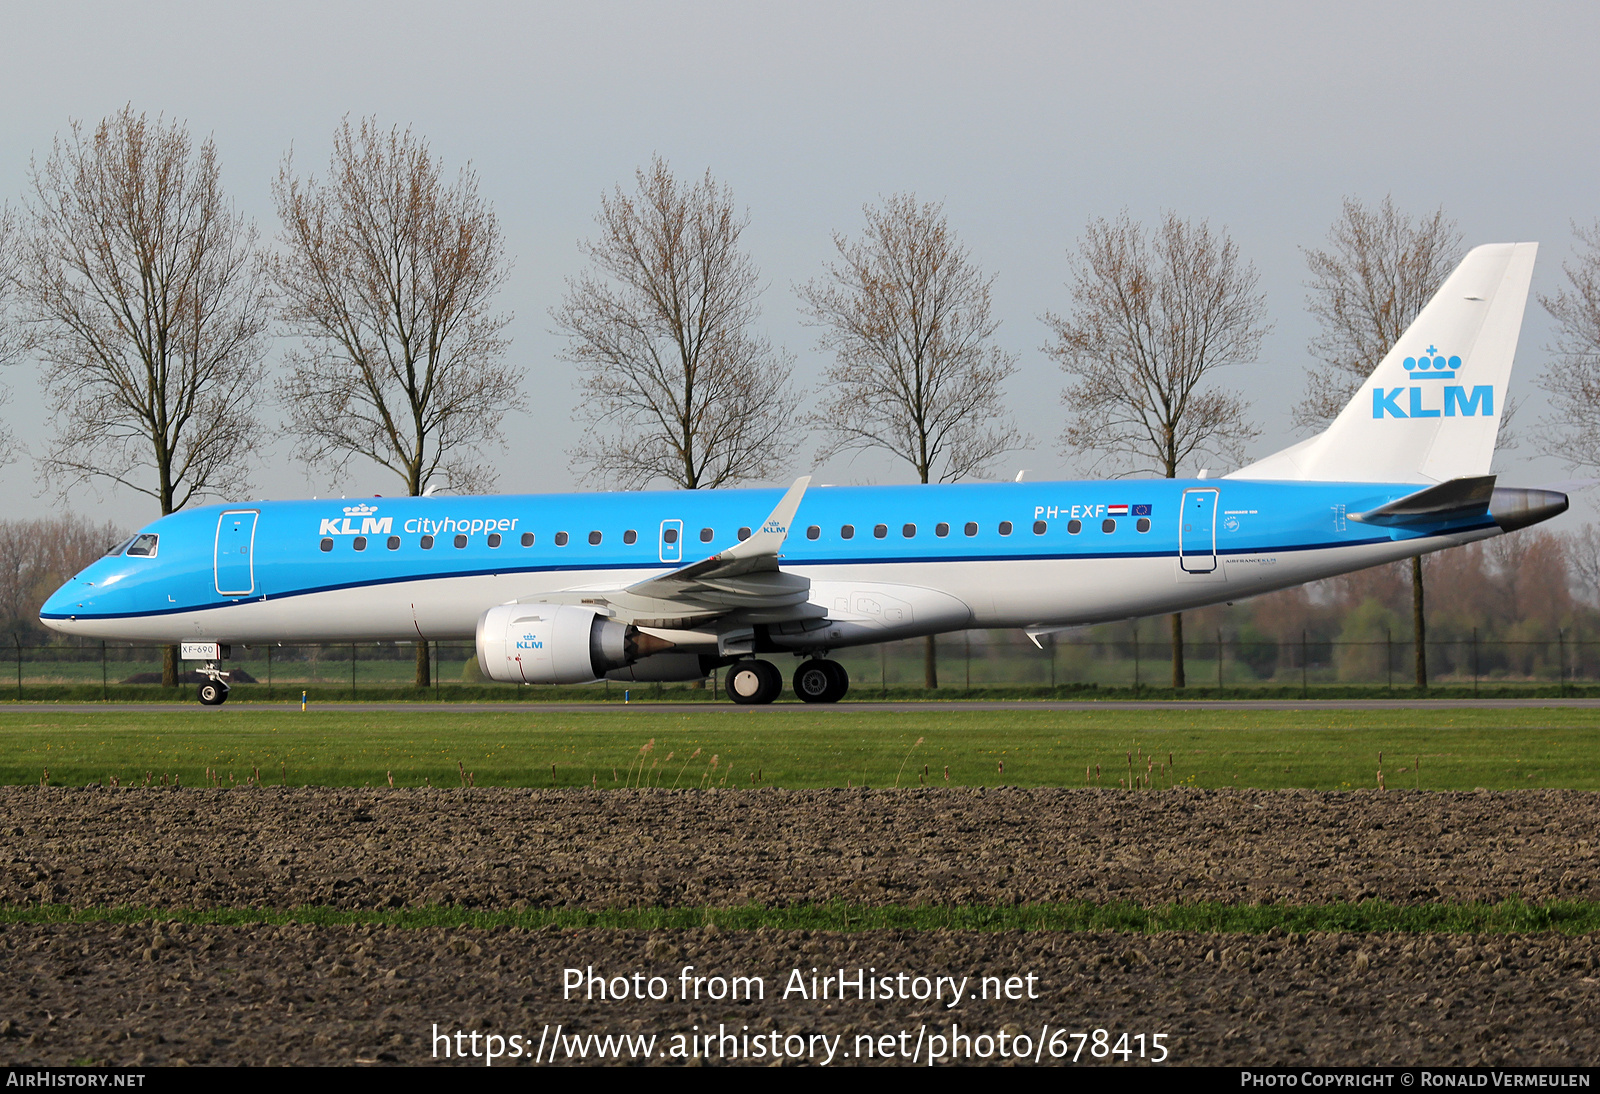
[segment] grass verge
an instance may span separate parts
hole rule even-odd
[[[775,907],[755,905],[724,907],[487,910],[442,906],[409,909],[353,910],[310,905],[288,909],[169,909],[125,906],[76,908],[60,905],[0,906],[0,924],[142,923],[161,922],[224,926],[262,925],[369,926],[424,928],[616,929],[621,930],[694,929],[860,931],[889,929],[927,931],[1193,932],[1263,934],[1275,929],[1288,932],[1504,934],[1546,932],[1577,934],[1600,930],[1600,902],[1507,902],[1401,905],[1380,901],[1311,905],[1194,903],[1146,906],[1125,902],[1102,904],[1079,902],[1011,905],[873,906],[836,902]]]
[[[1131,775],[1157,789],[1169,787],[1346,790],[1376,787],[1380,768],[1386,788],[1455,791],[1549,788],[1600,790],[1600,710],[1581,708],[1274,711],[1098,708],[1085,711],[889,711],[840,708],[684,708],[677,709],[446,711],[310,712],[239,708],[194,712],[0,710],[0,784],[62,786],[117,780],[125,787],[174,775],[187,787],[243,784],[258,772],[266,786],[341,786],[458,788],[470,772],[476,787],[702,788],[779,786],[792,789],[863,787],[1085,787],[1117,790]]]

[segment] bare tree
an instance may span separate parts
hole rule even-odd
[[[67,140],[57,139],[44,168],[34,167],[24,209],[15,285],[23,301],[33,345],[45,365],[43,381],[56,429],[40,466],[46,480],[62,488],[104,480],[151,496],[165,515],[205,496],[225,496],[245,488],[249,459],[263,436],[254,412],[269,316],[254,228],[224,197],[214,145],[207,139],[196,152],[184,127],[123,109],[87,134],[76,121]],[[168,648],[163,676],[169,687],[176,684],[176,649]]]
[[[717,187],[709,172],[696,184],[679,183],[664,160],[656,156],[648,170],[637,171],[637,193],[602,195],[598,237],[580,245],[592,268],[568,283],[568,293],[551,315],[569,341],[565,357],[581,371],[582,413],[591,425],[570,456],[588,481],[636,489],[661,480],[685,489],[711,488],[775,476],[787,462],[794,438],[794,395],[789,384],[793,358],[752,329],[759,315],[760,274],[738,244],[749,217],[736,211],[730,189]]]
[[[818,455],[822,460],[844,451],[881,449],[911,464],[922,483],[955,481],[984,472],[1000,454],[1026,446],[1030,441],[1013,426],[1003,406],[1001,384],[1016,370],[1015,357],[990,342],[1000,323],[991,314],[992,275],[987,277],[949,229],[941,204],[919,202],[913,194],[895,194],[878,207],[864,206],[866,229],[860,238],[833,236],[839,260],[829,265],[827,275],[798,288],[806,314],[822,331],[818,345],[835,356],[824,377],[824,402],[808,421],[828,438]],[[925,650],[925,686],[937,688],[936,646],[930,635]]]
[[[1541,424],[1541,432],[1551,450],[1561,453],[1571,467],[1600,468],[1600,221],[1589,227],[1573,225],[1580,247],[1574,258],[1563,266],[1569,284],[1556,293],[1540,296],[1540,301],[1558,322],[1557,341],[1548,350],[1554,357],[1540,384],[1551,396],[1551,416]]]
[[[1453,221],[1446,219],[1441,208],[1415,220],[1397,210],[1389,196],[1374,210],[1349,197],[1329,232],[1330,250],[1305,250],[1310,279],[1307,307],[1321,327],[1309,350],[1323,362],[1320,369],[1307,371],[1307,396],[1294,410],[1297,425],[1320,430],[1342,410],[1462,259],[1462,238]],[[1427,687],[1425,599],[1422,558],[1417,556],[1410,561],[1411,573],[1416,685]],[[1502,428],[1501,448],[1509,446],[1509,437]],[[1515,411],[1508,402],[1503,422]]]
[[[215,147],[208,139],[196,153],[182,124],[148,120],[126,108],[88,134],[74,121],[69,139],[56,141],[45,167],[33,169],[15,282],[27,310],[56,430],[41,467],[48,478],[66,487],[103,478],[154,498],[165,515],[201,497],[230,495],[248,482],[248,458],[262,437],[253,413],[268,317],[254,227],[234,212],[222,191]]]
[[[126,537],[125,533],[109,522],[97,525],[82,517],[62,516],[38,520],[0,520],[0,625],[17,639],[41,637],[38,613],[46,599],[66,581]]]
[[[17,268],[19,260],[16,221],[9,207],[0,207],[0,366],[14,364],[22,355],[27,342],[20,316],[15,311]],[[15,460],[16,446],[14,434],[4,423],[0,423],[0,468]],[[0,384],[0,408],[9,403],[10,389]]]
[[[1307,372],[1307,395],[1295,408],[1296,425],[1321,430],[1344,408],[1462,258],[1462,237],[1454,222],[1445,218],[1442,208],[1415,220],[1396,210],[1389,196],[1374,210],[1353,199],[1345,198],[1341,215],[1329,230],[1329,250],[1304,250],[1310,275],[1307,309],[1321,326],[1309,348],[1322,367]]]
[[[327,178],[296,178],[291,157],[286,157],[273,188],[282,227],[283,252],[271,265],[287,325],[304,340],[289,356],[290,371],[281,391],[304,459],[338,474],[358,455],[395,472],[410,495],[422,495],[437,478],[458,490],[483,490],[496,476],[482,461],[484,447],[500,442],[504,414],[524,406],[517,377],[502,366],[508,316],[492,311],[493,298],[509,271],[496,215],[478,194],[476,174],[463,168],[452,185],[422,139],[397,128],[384,132],[372,118],[353,130],[347,118],[336,133]],[[417,686],[430,682],[427,643],[417,643]]]
[[[1225,232],[1169,214],[1150,231],[1125,213],[1115,221],[1091,220],[1080,245],[1069,290],[1074,305],[1068,316],[1044,315],[1056,338],[1044,348],[1074,380],[1061,397],[1070,410],[1062,448],[1129,474],[1152,473],[1171,478],[1201,453],[1236,459],[1240,446],[1260,433],[1246,417],[1247,404],[1238,394],[1212,385],[1215,370],[1254,359],[1267,330],[1264,296],[1257,290],[1258,276]],[[1173,687],[1185,686],[1181,613],[1171,616]]]

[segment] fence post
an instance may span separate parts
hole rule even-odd
[[[1308,648],[1307,633],[1303,628],[1302,635],[1302,695],[1303,699],[1308,699]]]
[[[1393,658],[1392,631],[1390,627],[1386,626],[1386,649],[1387,689],[1391,694],[1393,689]]]
[[[270,641],[266,647],[267,669],[267,684],[268,682],[267,696],[269,700],[273,697],[273,674],[272,653],[273,647]]]
[[[17,695],[18,701],[22,701],[23,695],[22,668],[22,649],[20,643],[20,636],[14,636],[14,640],[16,644],[17,686]]]
[[[356,663],[357,647],[353,642],[351,645],[351,675],[352,701],[356,700]]]
[[[1564,698],[1566,694],[1566,669],[1565,656],[1564,629],[1558,629],[1559,657],[1559,695]]]
[[[102,702],[108,701],[107,659],[106,642],[102,639],[101,646],[102,678]]]
[[[1057,685],[1056,646],[1056,636],[1052,633],[1049,637],[1050,641],[1051,674],[1050,678],[1052,693],[1053,693]]]
[[[880,643],[880,687],[883,698],[887,698],[886,673],[887,649],[886,644]]]
[[[1479,681],[1478,629],[1474,626],[1472,641],[1474,679],[1473,683],[1474,689],[1474,697],[1478,697]]]
[[[1222,698],[1223,694],[1223,649],[1222,636],[1219,628],[1216,633],[1217,663],[1218,699]]]
[[[966,687],[969,692],[971,688],[971,679],[970,668],[971,664],[970,651],[970,630],[964,631],[965,657],[965,671]]]

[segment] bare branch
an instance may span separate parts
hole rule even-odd
[[[1207,452],[1237,462],[1241,446],[1260,432],[1246,417],[1248,405],[1238,394],[1208,386],[1214,369],[1255,359],[1268,327],[1254,267],[1240,260],[1236,246],[1226,235],[1169,214],[1151,233],[1124,214],[1116,221],[1092,220],[1082,241],[1069,288],[1075,306],[1069,316],[1044,315],[1056,338],[1044,348],[1074,380],[1061,397],[1070,410],[1062,441],[1064,449],[1126,474],[1151,473],[1174,478],[1180,466]]]
[[[1538,427],[1543,440],[1572,467],[1600,468],[1600,220],[1590,227],[1572,226],[1580,247],[1574,258],[1563,266],[1569,283],[1561,291],[1538,298],[1559,324],[1555,345],[1546,347],[1553,358],[1539,384],[1550,394],[1551,413]]]
[[[1441,208],[1415,221],[1397,211],[1387,195],[1377,210],[1346,197],[1340,217],[1329,230],[1329,250],[1305,250],[1309,273],[1307,307],[1322,327],[1309,348],[1323,363],[1321,370],[1307,370],[1307,396],[1294,410],[1296,425],[1313,431],[1325,427],[1346,405],[1461,260],[1463,239],[1454,222],[1446,219]]]
[[[582,414],[590,424],[585,438],[570,453],[588,481],[634,489],[662,480],[687,489],[712,488],[753,479],[772,479],[784,468],[793,445],[794,396],[789,383],[793,358],[751,329],[759,316],[760,274],[737,245],[749,218],[737,216],[729,188],[718,189],[709,172],[693,186],[677,182],[666,162],[657,156],[648,171],[637,171],[637,193],[602,196],[598,237],[581,245],[592,271],[570,280],[564,302],[550,314],[569,342],[565,357],[581,371]]]
[[[123,110],[86,135],[76,121],[67,140],[58,139],[44,168],[34,167],[15,283],[25,304],[30,338],[46,366],[43,382],[57,430],[40,465],[46,479],[64,490],[77,483],[106,480],[154,497],[165,514],[204,496],[227,496],[246,487],[249,457],[262,437],[253,411],[269,316],[254,228],[225,201],[214,147],[208,139],[195,153],[185,128]]]
[[[509,271],[499,227],[491,208],[478,196],[476,174],[465,168],[450,185],[425,142],[407,130],[381,131],[375,119],[363,119],[355,131],[347,118],[337,131],[327,179],[297,178],[288,156],[273,187],[286,251],[272,262],[272,274],[283,296],[285,321],[305,342],[292,354],[282,393],[304,459],[338,474],[354,456],[369,459],[399,475],[409,494],[420,495],[437,475],[457,489],[482,491],[496,476],[483,460],[483,448],[500,442],[504,414],[525,406],[517,378],[502,366],[509,316],[492,312],[492,300]]]
[[[913,194],[896,194],[878,208],[864,207],[867,225],[860,240],[835,235],[839,261],[829,266],[827,276],[797,289],[809,316],[822,330],[818,345],[836,357],[825,375],[825,402],[807,421],[830,437],[818,455],[824,459],[845,450],[883,449],[913,465],[922,482],[950,482],[981,473],[999,456],[1032,443],[1013,426],[1003,408],[1000,386],[1015,370],[1015,357],[988,343],[1000,324],[991,317],[991,284],[950,232],[940,204],[919,203]]]

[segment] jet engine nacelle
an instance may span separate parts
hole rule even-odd
[[[586,608],[556,604],[508,604],[490,608],[480,619],[477,630],[477,657],[484,676],[495,681],[536,684],[574,684],[595,681],[613,669],[621,668],[671,643],[639,633],[635,627],[617,622]]]

